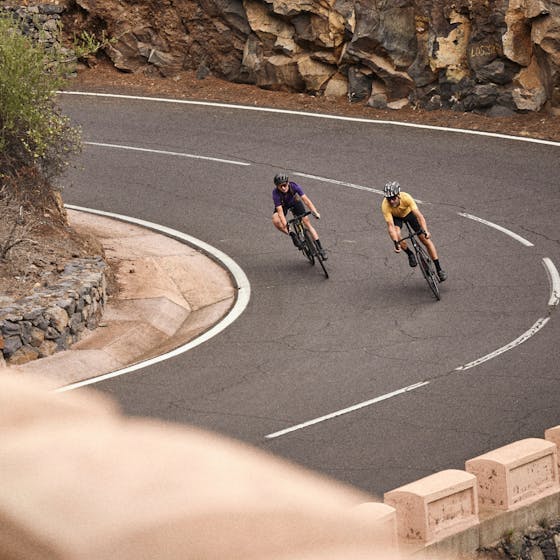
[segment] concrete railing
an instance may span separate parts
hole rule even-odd
[[[439,472],[388,492],[384,496],[383,524],[393,527],[398,548],[403,552],[431,557],[442,552],[447,559],[473,554],[479,549],[492,546],[511,531],[525,531],[528,527],[560,517],[560,486],[558,466],[558,446],[560,442],[560,425],[545,431],[543,439],[535,438],[523,439],[466,461],[464,470],[448,470]]]

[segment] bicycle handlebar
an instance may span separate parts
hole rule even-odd
[[[426,232],[426,231],[422,229],[421,230],[417,232],[415,231],[410,231],[410,234],[407,236],[402,238],[397,241],[394,241],[395,244],[397,244],[403,241],[410,239],[415,236],[418,236],[424,234],[425,236]]]
[[[287,224],[290,224],[300,220],[304,217],[308,216],[309,215],[313,213],[310,211],[306,211],[305,213],[298,215],[293,218],[289,220],[287,220]]]

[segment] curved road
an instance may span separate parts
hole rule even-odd
[[[557,312],[560,256],[557,210],[560,206],[558,145],[387,124],[207,105],[62,94],[62,109],[82,126],[86,146],[78,166],[64,179],[66,203],[137,217],[190,234],[225,252],[241,266],[251,282],[251,301],[242,316],[221,334],[183,355],[136,372],[99,383],[96,387],[115,396],[127,412],[190,424],[227,434],[377,495],[445,468],[464,468],[465,460],[523,437],[542,437],[544,429],[560,423],[558,366],[560,331]],[[388,178],[396,179],[420,201],[448,274],[439,303],[432,298],[418,270],[410,269],[403,255],[394,255],[379,208],[379,190]],[[316,203],[323,217],[316,225],[329,252],[329,281],[307,263],[270,224],[272,177],[278,169],[287,169]]]

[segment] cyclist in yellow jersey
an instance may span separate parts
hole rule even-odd
[[[410,267],[415,267],[417,263],[415,255],[407,246],[405,241],[398,241],[401,237],[401,229],[404,222],[408,222],[417,233],[421,232],[418,237],[426,247],[435,265],[440,282],[446,281],[447,274],[441,267],[436,248],[430,237],[425,218],[418,208],[416,203],[410,194],[401,191],[399,183],[395,181],[389,181],[384,188],[384,198],[381,208],[383,215],[388,227],[388,232],[395,245],[395,252],[399,253],[402,249],[407,253]]]

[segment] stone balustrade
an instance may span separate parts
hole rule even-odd
[[[371,509],[372,503],[363,504],[362,515],[369,516],[371,523],[384,527],[388,544],[414,556],[430,558],[441,554],[447,558],[472,557],[478,550],[493,546],[505,536],[515,531],[522,533],[531,527],[544,526],[557,521],[560,516],[560,487],[558,457],[558,446],[560,442],[560,425],[546,430],[543,438],[529,438],[517,441],[466,461],[464,470],[444,470],[385,493],[382,510]],[[555,555],[549,557],[560,558],[560,538]]]
[[[558,425],[545,430],[545,434],[544,436],[545,440],[549,441],[553,443],[558,447],[556,448],[560,448],[560,425]]]
[[[33,294],[15,301],[8,297],[0,297],[0,361],[13,365],[19,364],[50,355],[58,351],[67,349],[82,337],[84,333],[97,327],[104,311],[107,295],[106,264],[101,257],[87,259],[74,259],[68,263],[55,284],[35,290]]]
[[[397,518],[395,509],[392,507],[383,503],[375,502],[365,502],[354,507],[353,512],[367,528],[368,534],[383,543],[384,546],[392,550],[398,550]]]
[[[486,509],[510,510],[529,502],[560,490],[558,478],[557,453],[557,448],[555,444],[544,439],[530,438],[515,442],[470,460],[466,462],[466,470],[475,475],[478,482],[478,496],[480,507]]]
[[[395,508],[397,515],[398,534],[401,539],[428,543],[448,535],[468,528],[478,523],[478,506],[475,475],[459,470],[446,470],[434,474],[396,489],[385,494],[384,499],[385,503]]]

